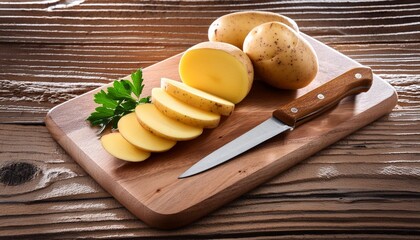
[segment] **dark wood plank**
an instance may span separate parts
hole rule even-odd
[[[352,2],[322,1],[137,1],[116,2],[103,0],[85,1],[79,5],[57,8],[58,4],[66,1],[20,1],[0,1],[0,123],[0,150],[0,169],[12,163],[28,162],[41,168],[32,180],[17,186],[1,185],[0,237],[9,238],[44,239],[87,238],[174,237],[234,238],[243,237],[262,239],[329,239],[417,239],[419,234],[418,218],[420,149],[419,138],[419,61],[420,57],[419,26],[420,7],[418,1],[356,1]],[[225,13],[248,9],[262,9],[286,14],[297,21],[302,31],[324,42],[363,64],[371,66],[376,73],[395,87],[399,95],[398,105],[391,114],[355,133],[314,156],[307,161],[188,228],[169,232],[161,232],[148,228],[137,220],[105,192],[56,145],[42,125],[45,114],[52,106],[127,74],[138,67],[145,67],[181,52],[193,44],[205,40],[207,25],[215,18]],[[358,185],[349,185],[349,180],[359,179]],[[341,227],[332,230],[328,227],[335,222]]]

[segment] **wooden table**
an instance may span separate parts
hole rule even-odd
[[[347,239],[418,239],[420,235],[420,76],[420,3],[416,1],[356,1],[352,2],[322,1],[126,1],[89,0],[83,1],[19,1],[0,1],[0,237],[5,238],[43,239],[84,238],[220,238],[299,239],[303,238],[322,239],[330,238]],[[319,40],[367,66],[395,87],[399,95],[399,103],[391,113],[320,152],[293,168],[199,221],[179,230],[163,231],[150,228],[135,217],[106,192],[75,163],[51,137],[44,124],[44,118],[48,110],[56,105],[128,74],[138,67],[146,67],[183,51],[192,45],[207,39],[207,27],[218,16],[238,10],[266,10],[284,14],[296,20],[303,32]]]

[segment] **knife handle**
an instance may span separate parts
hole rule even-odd
[[[273,112],[273,116],[289,126],[295,127],[317,116],[336,105],[344,98],[350,95],[368,91],[372,84],[373,77],[372,70],[367,67],[356,67],[335,78],[315,89],[281,107]]]

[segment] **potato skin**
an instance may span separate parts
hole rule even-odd
[[[283,23],[275,22],[268,22],[260,25],[251,30],[244,42],[244,51],[249,56],[253,63],[255,72],[259,79],[277,88],[286,89],[298,89],[307,86],[315,77],[318,71],[318,60],[315,52],[311,45],[298,33]]]
[[[285,16],[278,14],[269,12],[259,11],[243,11],[229,14],[222,16],[215,20],[210,26],[208,30],[208,35],[209,41],[216,42],[224,42],[232,44],[241,49],[243,48],[243,43],[245,38],[250,31],[255,27],[263,23],[274,21],[282,22],[287,25],[293,29],[297,32],[299,32],[297,24],[291,19]]]

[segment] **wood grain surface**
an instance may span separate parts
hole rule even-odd
[[[46,125],[52,136],[80,166],[107,191],[132,213],[151,226],[164,229],[172,229],[181,227],[204,216],[300,162],[333,143],[390,112],[398,102],[394,88],[372,73],[368,67],[360,68],[360,64],[308,36],[303,35],[312,46],[317,54],[319,63],[319,72],[311,84],[297,91],[278,90],[268,87],[260,81],[253,83],[252,90],[242,102],[236,105],[234,113],[221,121],[218,127],[210,130],[205,130],[203,134],[192,141],[178,142],[175,147],[165,153],[153,154],[148,160],[141,163],[128,163],[114,158],[103,149],[97,135],[97,128],[92,128],[85,119],[96,107],[92,101],[93,95],[101,89],[109,87],[112,83],[54,107],[46,116]],[[190,178],[177,179],[183,172],[204,157],[269,118],[278,107],[295,103],[287,108],[296,107],[307,114],[304,104],[317,105],[311,101],[320,93],[324,94],[323,106],[331,105],[328,99],[337,102],[332,109],[326,110],[322,115],[299,127],[300,123],[294,124],[279,118],[285,123],[299,128],[274,138],[212,170]],[[143,70],[144,85],[143,94],[150,95],[152,88],[160,87],[160,78],[164,77],[179,80],[178,68],[181,53]],[[355,82],[364,83],[365,93],[343,99],[338,105],[340,98],[336,93],[344,96],[351,93],[351,86],[356,89]],[[355,79],[355,74],[362,74],[362,79]],[[297,98],[304,99],[301,106]]]
[[[0,234],[1,238],[38,239],[95,238],[197,238],[324,239],[418,239],[420,234],[420,120],[419,99],[420,33],[419,29],[420,5],[417,1],[261,1],[54,1],[20,1],[0,1],[0,149]],[[206,39],[208,25],[216,18],[225,13],[248,9],[267,10],[284,14],[296,20],[303,32],[323,42],[367,66],[397,89],[399,97],[398,106],[388,115],[311,157],[306,161],[194,224],[175,231],[161,231],[149,228],[120,205],[80,168],[51,137],[44,125],[44,116],[52,107],[127,74],[139,67],[146,67],[183,51],[190,46]]]

